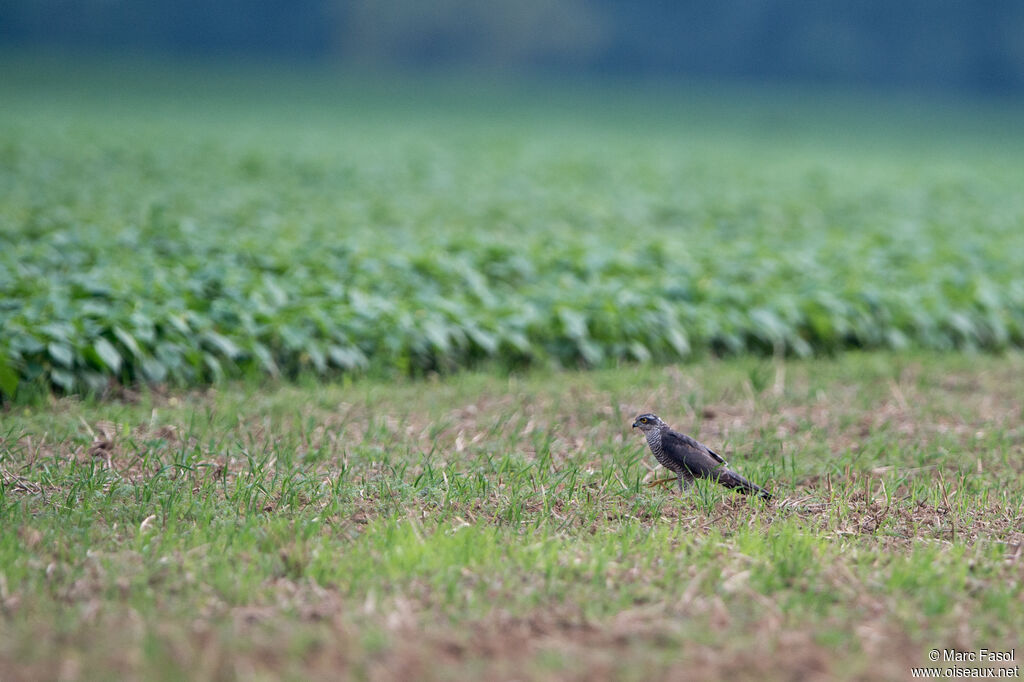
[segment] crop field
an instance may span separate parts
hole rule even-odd
[[[1000,349],[1024,345],[1024,132],[1014,109],[949,115],[813,99],[673,94],[651,90],[503,91],[449,88],[448,96],[406,80],[394,86],[258,78],[239,73],[216,79],[162,71],[68,74],[30,62],[8,64],[0,98],[0,393],[102,392],[112,379],[192,386],[230,377],[377,372],[412,375],[477,366],[612,366],[623,361],[670,361],[745,353],[803,356],[854,348]]]
[[[907,679],[937,651],[1015,651],[1013,660],[972,666],[1012,670],[1024,655],[1024,119],[1007,103],[947,108],[853,97],[643,86],[356,78],[348,75],[88,63],[77,67],[9,55],[0,57],[0,574],[0,680],[507,679]],[[663,476],[631,420],[648,410],[720,451],[736,470],[776,495],[767,503],[700,483],[688,494],[649,484]]]

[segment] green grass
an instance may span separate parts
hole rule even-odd
[[[854,348],[1004,349],[1024,344],[1024,162],[1024,137],[1013,107],[943,112],[890,105],[874,112],[868,100],[718,93],[692,88],[500,88],[405,80],[372,83],[342,76],[176,70],[143,63],[134,69],[58,64],[6,56],[0,123],[0,394],[28,399],[51,390],[78,393],[103,391],[111,381],[201,385],[229,377],[347,373],[418,374],[477,366],[613,366],[622,361],[663,361],[740,353],[805,355]]]
[[[759,677],[903,678],[935,648],[1011,648],[1024,627],[1022,582],[1024,360],[1019,356],[848,354],[838,359],[776,362],[742,359],[665,367],[497,376],[467,373],[445,379],[334,384],[228,385],[202,392],[143,392],[125,403],[62,398],[5,410],[0,448],[0,675],[3,679],[78,678],[196,679],[350,677],[463,678],[589,676],[626,678]],[[649,409],[714,446],[742,473],[776,493],[770,505],[705,485],[688,497],[643,484],[658,474],[640,436],[628,428],[635,413]]]
[[[940,111],[847,98],[641,87],[499,88],[470,82],[361,80],[348,76],[79,64],[4,55],[0,94],[0,620],[0,679],[486,679],[903,678],[935,648],[1009,650],[1024,629],[1022,578],[1024,334],[1024,134],[1013,106]],[[777,496],[768,504],[703,484],[687,497],[645,485],[660,474],[630,420],[648,409],[716,448],[736,469]]]

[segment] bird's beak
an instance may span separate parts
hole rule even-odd
[[[632,428],[636,428],[639,427],[639,423],[635,421],[634,422],[632,425]]]

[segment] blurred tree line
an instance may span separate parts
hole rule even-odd
[[[370,66],[499,68],[523,71],[785,80],[1012,93],[1024,92],[1024,3],[1019,0],[718,0],[714,2],[687,0],[397,0],[0,0],[0,41],[1,45],[144,51],[187,55],[204,54],[263,55],[333,60]]]

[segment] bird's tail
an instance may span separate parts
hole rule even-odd
[[[765,500],[772,500],[772,495],[761,487],[751,482],[739,474],[729,469],[723,469],[720,474],[719,478],[719,482],[726,487],[738,490],[746,494],[757,494]]]

